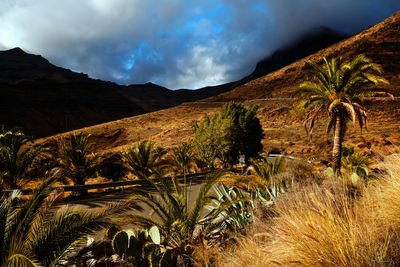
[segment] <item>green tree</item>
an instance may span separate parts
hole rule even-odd
[[[79,135],[71,134],[68,138],[68,146],[65,138],[61,138],[61,165],[64,175],[68,177],[76,185],[84,185],[87,179],[95,175],[97,171],[99,171],[101,167],[101,155],[96,155],[91,151],[89,146],[88,141],[91,135],[85,135],[81,132]]]
[[[129,171],[138,177],[142,179],[148,177],[161,176],[164,172],[169,166],[169,161],[164,158],[166,152],[163,148],[159,147],[155,148],[153,142],[146,141],[142,141],[137,143],[131,148],[126,151],[123,156],[124,161]]]
[[[2,181],[2,189],[16,189],[21,187],[25,183],[33,179],[41,176],[45,170],[51,168],[51,166],[45,162],[48,158],[48,150],[44,145],[35,146],[27,145],[32,139],[19,130],[14,130],[6,131],[3,127],[0,132],[0,178]]]
[[[210,163],[217,157],[225,164],[230,165],[234,165],[238,160],[239,154],[245,154],[247,158],[256,157],[262,149],[261,141],[264,135],[260,122],[256,115],[258,107],[251,104],[247,109],[243,104],[238,104],[231,102],[223,106],[221,111],[216,114],[212,119],[206,118],[203,123],[194,125],[194,132],[195,136],[193,142],[196,149],[200,156]]]
[[[3,197],[0,207],[0,266],[58,266],[63,261],[75,250],[86,243],[89,235],[112,224],[110,217],[126,212],[133,208],[140,208],[132,202],[114,204],[97,211],[82,211],[66,206],[61,207],[54,205],[60,196],[51,192],[51,186],[56,179],[56,176],[50,176],[42,185],[35,190],[33,195],[26,201],[22,201],[20,192],[16,190],[8,197]]]
[[[299,110],[306,113],[305,120],[305,126],[307,133],[311,134],[317,116],[326,115],[330,118],[327,127],[327,133],[333,129],[333,148],[332,153],[333,167],[334,173],[340,173],[341,161],[341,151],[343,139],[347,128],[347,123],[351,120],[354,124],[357,120],[361,129],[366,126],[367,114],[365,109],[362,105],[362,100],[366,97],[372,97],[381,94],[391,95],[387,93],[379,91],[368,85],[376,85],[384,83],[388,83],[385,79],[379,76],[382,71],[380,66],[371,62],[371,60],[363,55],[359,55],[351,61],[333,58],[329,61],[324,58],[325,64],[321,67],[317,64],[313,62],[306,62],[311,69],[310,73],[314,80],[302,83],[296,94],[300,99],[296,107]]]

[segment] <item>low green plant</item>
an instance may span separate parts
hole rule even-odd
[[[97,155],[92,152],[90,146],[88,142],[91,135],[90,134],[86,135],[82,133],[78,134],[80,135],[72,134],[65,138],[61,138],[61,159],[60,163],[64,176],[68,177],[75,185],[84,185],[87,179],[94,176],[101,168],[101,160],[102,156],[98,154]]]
[[[168,178],[158,178],[157,182],[149,178],[145,178],[157,194],[149,193],[148,191],[138,190],[131,199],[142,202],[151,208],[155,216],[147,217],[137,214],[131,216],[128,222],[137,225],[147,227],[157,226],[163,238],[162,244],[171,250],[171,255],[176,256],[181,264],[188,266],[194,265],[193,256],[194,247],[202,239],[210,235],[217,225],[212,223],[219,215],[223,210],[219,208],[218,212],[214,212],[208,216],[204,215],[205,207],[210,204],[213,197],[209,191],[218,179],[222,177],[222,172],[215,172],[206,179],[199,189],[197,195],[194,199],[190,199],[190,191],[191,183],[180,183],[176,177]]]
[[[354,150],[354,146],[349,149],[345,147],[343,148],[342,159],[342,166],[347,170],[358,175],[359,176],[364,178],[368,177],[369,173],[370,173],[369,169],[369,165],[373,164],[369,157],[361,153]]]
[[[154,143],[145,140],[137,143],[132,147],[127,150],[123,155],[123,160],[129,171],[136,176],[141,179],[158,176],[162,176],[166,170],[170,167],[170,162],[164,158],[166,151],[160,147],[155,147]]]
[[[41,177],[45,171],[50,169],[54,165],[44,161],[49,160],[48,148],[42,145],[36,146],[28,145],[32,140],[32,139],[19,130],[11,130],[7,131],[1,126],[0,133],[0,178],[3,189],[17,189],[34,178]]]
[[[257,176],[261,177],[267,181],[267,182],[271,182],[272,177],[278,174],[283,173],[286,167],[286,162],[285,158],[280,156],[281,157],[275,157],[273,162],[268,162],[268,160],[259,161],[252,159],[250,159],[251,165],[246,172],[246,173],[250,171],[254,171]]]
[[[195,166],[193,146],[191,144],[187,143],[183,143],[174,149],[173,149],[171,157],[172,159],[172,163],[175,167],[176,173],[181,173],[185,175],[185,174],[189,173],[191,169]]]
[[[112,245],[115,252],[119,255],[121,259],[125,259],[129,262],[138,267],[157,266],[165,266],[166,260],[168,256],[164,256],[166,249],[162,254],[160,243],[161,245],[161,235],[158,228],[156,226],[152,226],[149,230],[143,229],[135,232],[133,231],[121,231],[117,233],[114,237],[112,241]]]
[[[56,205],[60,195],[52,193],[51,185],[58,179],[58,173],[53,174],[48,174],[46,181],[39,186],[28,200],[23,201],[21,192],[17,190],[13,191],[10,196],[3,196],[1,200],[0,209],[0,266],[57,266],[68,260],[68,256],[81,246],[86,244],[88,236],[112,224],[110,217],[126,212],[133,208],[139,208],[133,202],[119,203],[107,206],[95,211],[79,211],[75,208],[64,206],[61,207]]]
[[[216,220],[219,226],[214,229],[215,233],[221,232],[226,230],[231,231],[236,231],[243,228],[252,222],[252,211],[254,207],[253,201],[248,197],[244,195],[243,191],[238,188],[233,186],[229,186],[219,183],[218,185],[214,185],[213,189],[216,195],[212,200],[213,204],[206,206],[206,207],[210,212],[210,214],[217,212],[218,214]]]

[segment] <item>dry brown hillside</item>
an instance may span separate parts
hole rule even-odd
[[[313,140],[309,140],[305,132],[300,118],[292,112],[293,100],[289,98],[281,98],[291,96],[298,86],[306,78],[305,61],[310,60],[320,62],[323,57],[341,56],[350,58],[358,54],[363,53],[382,65],[384,70],[384,76],[391,82],[384,89],[398,96],[400,84],[400,11],[383,22],[339,43],[272,73],[238,87],[230,92],[198,102],[188,103],[172,108],[89,127],[77,131],[92,134],[93,147],[96,151],[123,150],[137,141],[145,139],[152,140],[165,147],[173,147],[192,138],[192,128],[194,121],[201,121],[205,115],[215,113],[225,102],[233,100],[247,104],[259,104],[259,116],[265,132],[264,149],[266,153],[272,150],[284,150],[288,153],[306,158],[315,157],[319,160],[329,160],[330,144],[331,137],[324,134],[325,124],[323,120],[318,123],[314,133]],[[350,129],[346,137],[346,142],[351,143],[370,154],[388,153],[392,151],[397,151],[400,144],[400,100],[384,101],[375,100],[366,104],[369,114],[369,125],[368,130],[361,133],[358,128]],[[38,140],[38,142],[56,141],[62,135],[58,135]]]
[[[371,58],[374,62],[381,64],[384,70],[384,77],[388,79],[391,84],[384,88],[396,95],[399,95],[400,81],[400,11],[397,11],[394,15],[382,22],[356,35],[307,57],[270,74],[254,80],[236,88],[232,91],[210,98],[203,101],[226,101],[231,100],[238,101],[242,101],[246,99],[251,99],[275,97],[286,97],[291,96],[298,86],[306,77],[306,61],[310,60],[322,63],[323,57],[338,57],[351,58],[359,54],[364,54]]]

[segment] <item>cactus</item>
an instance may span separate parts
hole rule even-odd
[[[114,236],[112,244],[113,246],[114,251],[122,258],[123,258],[126,256],[126,252],[127,250],[129,245],[128,240],[129,238],[127,232],[123,231],[120,231]]]
[[[153,266],[154,263],[158,263],[154,266],[160,266],[159,262],[162,256],[160,246],[161,241],[161,237],[159,229],[155,225],[148,230],[144,229],[139,231],[135,233],[132,231],[121,231],[116,234],[113,239],[113,248],[116,254],[117,254],[122,258],[120,259],[125,259],[134,264],[134,266]]]

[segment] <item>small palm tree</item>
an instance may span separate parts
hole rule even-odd
[[[160,147],[154,148],[154,143],[146,141],[142,141],[137,143],[131,148],[126,151],[123,155],[124,161],[127,166],[128,170],[139,178],[143,179],[148,177],[161,176],[168,167],[169,163],[164,157],[166,151]]]
[[[96,155],[90,151],[90,147],[88,143],[88,139],[90,138],[90,134],[86,135],[81,133],[78,135],[73,134],[68,137],[69,142],[67,146],[65,138],[61,138],[61,165],[65,176],[66,176],[76,185],[84,185],[87,179],[91,177],[96,174],[99,170],[101,166],[100,161],[101,155]]]
[[[329,61],[324,58],[325,65],[321,67],[313,62],[306,62],[311,68],[311,74],[316,81],[307,81],[301,84],[299,89],[296,94],[300,99],[297,105],[298,109],[306,113],[305,124],[306,131],[311,135],[314,123],[318,116],[325,114],[329,116],[329,121],[327,127],[327,133],[333,128],[334,136],[332,155],[333,165],[333,169],[335,173],[339,173],[341,165],[341,150],[343,139],[347,128],[347,124],[350,120],[354,123],[358,120],[361,130],[366,124],[367,115],[365,109],[362,105],[362,100],[367,97],[372,97],[381,94],[391,95],[387,93],[379,91],[367,85],[376,85],[384,83],[388,83],[385,79],[379,76],[382,71],[380,66],[371,62],[371,60],[363,55],[359,55],[351,61],[333,58]]]
[[[172,178],[172,181],[168,181],[163,178],[158,178],[158,184],[151,179],[145,178],[151,185],[157,195],[144,191],[138,191],[131,199],[142,202],[151,208],[157,216],[157,218],[147,217],[140,215],[133,215],[130,222],[148,228],[152,226],[157,226],[164,237],[164,245],[170,249],[183,260],[184,266],[192,266],[192,259],[193,245],[202,237],[210,233],[215,225],[213,222],[223,210],[222,208],[213,212],[211,216],[204,217],[204,210],[211,202],[213,198],[209,191],[222,174],[221,172],[217,172],[207,178],[199,190],[195,199],[190,202],[189,197],[190,189],[188,184],[180,184],[176,178]]]
[[[175,148],[172,153],[172,159],[173,165],[175,165],[177,169],[178,174],[179,172],[184,174],[189,173],[191,168],[195,166],[194,158],[195,160],[195,158],[192,145],[188,143],[182,143],[182,144]]]
[[[361,177],[366,178],[369,174],[369,166],[373,163],[372,161],[368,156],[361,153],[355,151],[354,147],[351,146],[349,147],[344,146],[343,149],[342,153],[343,161],[343,167],[351,172],[361,176]]]
[[[50,166],[41,163],[47,158],[48,149],[43,145],[35,146],[30,146],[26,145],[32,140],[19,130],[15,130],[5,131],[3,127],[0,132],[0,178],[2,181],[2,189],[15,189],[20,188],[23,184],[28,182],[33,179],[38,177],[43,174],[46,168]]]
[[[81,246],[86,242],[89,235],[112,224],[110,217],[127,211],[133,208],[140,208],[132,202],[120,203],[105,207],[95,212],[82,211],[66,206],[56,208],[54,204],[59,195],[49,195],[52,189],[50,187],[56,179],[56,174],[48,177],[27,201],[23,202],[21,199],[21,193],[16,190],[8,197],[3,196],[0,208],[0,266],[59,266],[59,264],[66,260],[69,254]]]
[[[279,157],[275,157],[274,161],[270,163],[267,160],[263,161],[257,161],[253,159],[249,159],[252,165],[246,170],[246,176],[249,171],[255,172],[256,175],[264,179],[265,179],[266,182],[270,182],[272,177],[283,172],[284,172],[286,165],[286,161],[284,157],[280,156]]]

